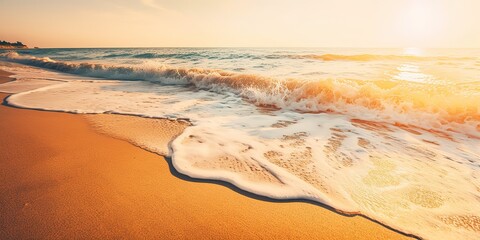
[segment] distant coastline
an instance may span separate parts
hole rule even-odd
[[[29,47],[21,42],[19,41],[15,42],[15,43],[4,41],[0,41],[0,49],[28,49]]]

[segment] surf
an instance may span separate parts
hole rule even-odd
[[[33,68],[11,67],[17,79],[46,78],[61,79],[65,81],[44,87],[20,91],[7,99],[5,103],[18,107],[78,113],[112,113],[154,118],[187,119],[192,124],[170,144],[168,152],[157,152],[171,157],[174,167],[180,172],[191,177],[227,181],[246,191],[276,199],[306,199],[323,203],[345,213],[362,214],[401,231],[427,238],[443,237],[473,239],[478,235],[478,221],[479,157],[478,121],[475,108],[461,108],[461,101],[453,102],[453,95],[465,96],[462,101],[475,100],[476,83],[430,85],[419,83],[386,80],[380,81],[364,81],[348,79],[322,79],[314,81],[291,78],[278,79],[266,74],[246,74],[210,68],[189,68],[168,66],[120,65],[109,63],[88,63],[56,61],[51,58],[13,55],[7,60],[58,71],[54,72]],[[134,143],[147,149],[156,149],[156,143],[140,136],[132,136]]]
[[[476,136],[475,131],[480,130],[480,109],[477,103],[480,102],[480,83],[462,83],[434,84],[387,80],[362,81],[351,79],[320,79],[316,80],[286,79],[277,79],[265,76],[252,74],[243,74],[215,69],[189,68],[177,68],[166,65],[153,67],[131,66],[120,66],[104,64],[86,63],[73,63],[53,60],[47,57],[40,58],[21,55],[15,52],[9,52],[1,55],[7,60],[58,71],[86,76],[110,79],[146,81],[162,84],[193,86],[198,89],[207,90],[220,93],[226,91],[237,94],[257,106],[269,106],[274,108],[313,113],[332,112],[347,114],[356,117],[368,113],[392,124],[399,122],[406,124],[429,128],[433,127],[447,129],[454,125],[457,131],[469,132]]]

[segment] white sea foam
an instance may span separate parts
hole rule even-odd
[[[480,128],[480,108],[476,102],[480,102],[480,82],[464,82],[460,84],[456,82],[440,81],[432,83],[427,74],[419,72],[415,66],[405,67],[405,63],[400,66],[401,72],[394,76],[394,80],[363,81],[344,79],[328,79],[312,81],[297,79],[277,79],[261,75],[243,74],[213,69],[191,68],[179,68],[163,65],[153,67],[143,66],[136,66],[113,65],[94,63],[77,63],[58,61],[45,57],[39,58],[26,55],[21,55],[15,52],[8,52],[0,55],[7,60],[85,76],[124,80],[142,80],[161,84],[191,86],[200,89],[221,93],[228,92],[236,94],[250,102],[260,106],[267,106],[304,112],[326,112],[347,113],[351,116],[373,118],[392,123],[398,122],[426,128],[434,127],[472,133],[479,137],[475,132]],[[400,55],[400,60],[406,57]],[[410,77],[410,81],[403,80]]]
[[[174,85],[162,85],[141,81],[108,81],[92,79],[73,80],[71,75],[50,73],[56,79],[66,79],[57,84],[15,94],[8,98],[8,104],[22,107],[81,113],[100,113],[111,112],[149,117],[189,119],[193,124],[171,144],[171,154],[175,168],[182,173],[192,177],[227,181],[247,191],[274,198],[301,198],[315,200],[345,212],[360,213],[403,231],[432,239],[479,239],[480,188],[479,153],[480,139],[462,133],[424,128],[402,124],[402,118],[386,121],[367,114],[361,120],[354,115],[335,113],[305,113],[286,110],[267,110],[246,102],[242,96],[230,91],[220,93]],[[34,75],[46,74],[43,70],[28,68],[10,68],[24,84]],[[140,138],[138,142],[146,146],[156,144]]]

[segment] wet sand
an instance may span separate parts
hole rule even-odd
[[[266,201],[247,194],[227,184],[218,184],[207,181],[196,181],[180,175],[171,168],[167,159],[142,149],[118,138],[113,138],[95,131],[89,120],[81,115],[14,108],[1,105],[0,113],[0,239],[23,239],[27,238],[46,239],[124,239],[181,238],[196,239],[217,238],[306,239],[404,239],[408,237],[360,216],[348,217],[311,203]],[[0,83],[8,81],[5,73],[0,72]],[[167,138],[177,133],[173,131],[163,137]],[[8,94],[0,94],[2,100]]]

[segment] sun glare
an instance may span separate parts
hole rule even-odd
[[[409,1],[409,3],[405,5],[404,11],[400,12],[399,23],[399,29],[401,32],[401,36],[404,38],[406,45],[415,47],[426,46],[437,36],[442,25],[442,20],[440,12],[433,1],[425,0],[418,0],[414,1]]]
[[[404,55],[413,56],[419,56],[423,55],[424,51],[423,49],[414,47],[407,47],[409,48],[405,48],[403,49],[403,53]]]

